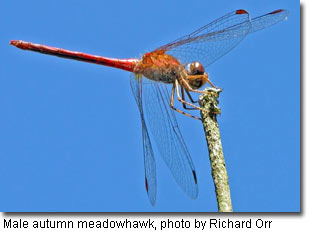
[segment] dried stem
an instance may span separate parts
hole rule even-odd
[[[218,99],[221,89],[210,88],[206,88],[207,93],[200,96],[199,101],[200,107],[207,110],[205,111],[201,111],[201,116],[206,138],[208,147],[210,161],[211,163],[212,175],[214,182],[219,212],[232,212],[232,208],[228,178],[224,157],[223,153],[221,140],[219,128],[217,120],[217,116],[220,112],[220,108],[218,106]]]

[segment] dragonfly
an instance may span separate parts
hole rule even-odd
[[[118,59],[99,56],[18,40],[11,40],[10,44],[22,49],[60,57],[112,67],[131,72],[130,84],[134,98],[138,107],[142,125],[142,134],[146,191],[151,204],[154,206],[156,202],[157,191],[156,164],[151,139],[156,143],[159,153],[170,170],[176,182],[185,193],[192,199],[196,199],[198,194],[197,175],[191,157],[176,120],[175,111],[184,115],[197,119],[199,118],[191,114],[187,110],[200,110],[205,111],[194,103],[198,102],[193,100],[191,93],[204,93],[200,88],[207,83],[214,87],[205,69],[235,47],[249,34],[265,28],[287,19],[289,12],[282,8],[252,19],[246,10],[239,9],[225,15],[189,34],[143,55],[141,59],[132,58],[128,59]],[[175,94],[176,92],[178,104],[183,106],[182,110],[175,106]]]

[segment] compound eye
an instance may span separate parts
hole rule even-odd
[[[187,70],[189,75],[200,75],[204,74],[204,69],[203,65],[199,62],[195,61],[197,62],[193,62],[187,65]]]

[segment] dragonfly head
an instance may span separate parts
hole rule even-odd
[[[198,89],[204,85],[208,80],[208,76],[207,73],[205,73],[203,65],[199,62],[195,61],[195,62],[190,63],[185,67],[187,72],[187,80],[189,85],[194,89]]]

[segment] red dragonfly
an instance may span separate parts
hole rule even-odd
[[[142,125],[142,133],[145,171],[145,186],[151,204],[155,206],[157,189],[156,174],[156,167],[153,150],[147,125],[150,129],[162,157],[169,168],[177,183],[190,198],[196,199],[198,192],[197,178],[193,163],[176,121],[174,110],[185,115],[200,119],[190,114],[182,111],[174,106],[174,97],[177,92],[177,100],[182,104],[184,109],[200,109],[191,96],[190,92],[203,93],[199,88],[208,83],[214,87],[204,69],[227,53],[241,42],[248,34],[265,28],[288,18],[288,11],[282,9],[251,19],[247,11],[241,9],[231,12],[187,35],[148,53],[144,54],[141,59],[117,59],[98,56],[17,40],[13,40],[9,43],[21,49],[29,50],[50,55],[108,66],[132,72],[135,76],[130,79],[131,88],[139,109]],[[169,95],[166,83],[172,85],[172,91]],[[185,92],[190,101],[185,100]]]

